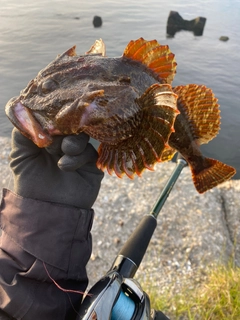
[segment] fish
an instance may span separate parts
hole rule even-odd
[[[20,93],[18,97],[10,99],[5,108],[6,114],[15,127],[19,129],[21,133],[30,139],[40,148],[49,146],[52,142],[55,135],[70,135],[84,132],[100,142],[97,165],[99,169],[106,170],[110,175],[114,172],[120,178],[125,175],[132,179],[136,175],[140,176],[146,168],[153,171],[156,163],[170,160],[177,151],[186,159],[192,171],[193,181],[198,192],[202,193],[231,178],[235,173],[235,169],[216,160],[206,158],[200,153],[199,145],[208,142],[216,136],[220,128],[219,105],[211,89],[203,85],[190,84],[183,86],[172,87],[172,82],[175,76],[177,64],[175,58],[168,45],[160,45],[157,40],[147,40],[140,38],[129,42],[121,56],[112,58],[106,56],[106,48],[102,39],[97,40],[85,54],[77,55],[75,45],[60,55],[37,74]]]

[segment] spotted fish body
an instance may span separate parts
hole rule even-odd
[[[214,160],[208,160],[201,155],[198,145],[207,142],[216,136],[219,130],[220,119],[217,101],[211,90],[203,86],[191,85],[172,88],[171,83],[176,72],[176,61],[168,46],[162,46],[156,40],[148,41],[141,38],[128,44],[120,58],[109,58],[105,56],[105,47],[102,40],[97,40],[88,52],[82,56],[77,55],[74,47],[59,56],[38,74],[21,93],[19,97],[11,99],[6,106],[6,112],[9,118],[18,129],[40,147],[45,147],[51,144],[53,135],[67,135],[85,132],[101,142],[99,149],[98,167],[107,170],[110,174],[114,171],[120,178],[124,173],[131,178],[136,174],[140,175],[145,168],[152,170],[155,163],[170,160],[177,150],[187,159],[193,174],[193,180],[198,191],[203,192],[234,175],[235,170],[229,166],[217,167],[214,179],[210,178]]]

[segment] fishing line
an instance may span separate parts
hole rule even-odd
[[[45,270],[48,276],[57,288],[62,291],[66,293],[69,299],[69,301],[74,311],[77,315],[79,315],[78,311],[75,308],[73,304],[69,295],[69,293],[72,293],[84,295],[85,293],[80,291],[68,289],[65,289],[58,284],[51,276],[48,270],[47,269],[45,262],[44,261],[42,262]],[[86,294],[86,296],[91,296],[90,294]]]
[[[77,290],[65,289],[58,284],[51,276],[48,271],[46,267],[45,262],[43,262],[43,265],[46,272],[48,276],[56,286],[59,289],[64,292],[73,293],[84,295],[84,292],[78,291]]]
[[[135,309],[135,304],[133,300],[129,297],[122,291],[121,292],[118,299],[113,308],[112,313],[111,320],[125,320],[132,319]]]

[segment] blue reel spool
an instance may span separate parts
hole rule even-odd
[[[114,306],[112,311],[112,315],[111,320],[131,320],[135,310],[135,304],[133,300],[122,291],[121,292],[117,301]]]

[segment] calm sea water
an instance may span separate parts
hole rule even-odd
[[[141,37],[148,39],[157,39],[160,43],[169,45],[171,50],[175,53],[178,66],[174,85],[193,83],[204,84],[212,88],[221,106],[221,130],[217,138],[202,148],[205,154],[216,158],[236,167],[239,173],[235,176],[240,179],[240,144],[239,140],[240,130],[240,54],[240,28],[239,24],[240,12],[240,0],[199,0],[193,1],[169,0],[111,0],[92,1],[80,0],[39,0],[0,0],[0,132],[0,136],[10,136],[12,126],[4,113],[5,104],[12,97],[18,95],[20,90],[24,88],[30,79],[34,78],[39,70],[55,58],[57,54],[61,53],[76,43],[78,53],[84,53],[97,38],[103,38],[106,44],[108,56],[120,56],[129,40]],[[199,15],[207,18],[203,36],[195,37],[191,32],[183,31],[178,33],[171,39],[166,37],[166,24],[170,10],[178,11],[184,19],[193,19]],[[102,28],[94,28],[92,22],[94,15],[102,16],[103,22]],[[226,35],[231,39],[227,42],[219,41],[220,35]]]

